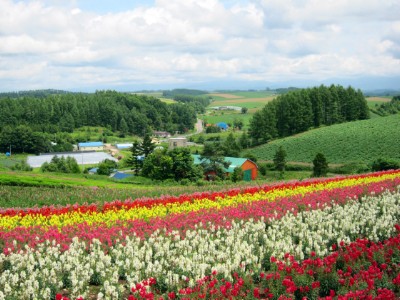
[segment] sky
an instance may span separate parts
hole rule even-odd
[[[13,91],[39,89],[59,89],[75,91],[90,91],[112,89],[119,91],[128,91],[182,88],[194,88],[211,90],[226,89],[260,89],[293,86],[313,86],[321,84],[334,84],[351,85],[365,90],[385,88],[400,89],[400,0],[394,0],[156,0],[152,1],[104,0],[50,0],[24,1],[0,0],[0,91]]]

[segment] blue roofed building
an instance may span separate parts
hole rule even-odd
[[[220,129],[225,131],[226,130],[227,130],[229,126],[228,125],[227,123],[223,122],[220,122],[216,123],[216,126],[220,128]]]
[[[104,150],[104,146],[103,142],[99,141],[97,142],[84,142],[78,143],[78,150],[81,151],[102,151]]]

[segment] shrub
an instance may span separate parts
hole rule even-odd
[[[399,169],[400,167],[400,163],[394,160],[385,158],[379,158],[373,162],[371,167],[372,171],[381,171],[395,169]]]
[[[313,161],[313,176],[316,177],[322,177],[327,175],[328,169],[328,164],[325,157],[322,153],[317,153]]]

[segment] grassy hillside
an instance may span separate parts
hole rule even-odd
[[[400,115],[393,115],[393,116],[378,118],[335,125],[309,131],[295,136],[273,141],[269,143],[246,151],[255,155],[258,159],[265,160],[272,160],[276,150],[279,146],[283,146],[287,153],[287,160],[290,161],[311,163],[316,153],[320,152],[325,155],[329,163],[333,163],[342,164],[352,162],[360,162],[369,163],[378,158],[384,157],[393,159],[400,160]]]

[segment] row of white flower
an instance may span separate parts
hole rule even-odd
[[[90,283],[100,285],[99,299],[120,299],[124,291],[144,279],[153,277],[170,289],[179,288],[188,279],[190,285],[194,285],[196,280],[215,270],[230,279],[232,272],[238,269],[260,271],[264,260],[268,260],[271,255],[281,258],[283,254],[288,252],[302,258],[314,250],[320,257],[329,253],[328,246],[334,242],[350,242],[359,237],[365,237],[375,241],[387,238],[394,234],[394,226],[400,220],[400,192],[391,194],[386,193],[378,197],[374,196],[365,197],[359,201],[351,201],[344,206],[336,205],[318,210],[301,212],[296,216],[290,213],[278,220],[258,221],[242,221],[233,224],[230,229],[222,228],[198,229],[186,232],[185,237],[176,232],[168,236],[159,230],[146,240],[141,240],[136,237],[128,237],[106,253],[100,241],[94,241],[89,250],[84,242],[74,239],[68,251],[62,252],[59,245],[49,242],[44,243],[34,250],[28,248],[23,252],[0,256],[0,266],[3,270],[0,277],[0,299],[46,299],[67,287],[72,299],[79,296],[88,297]],[[125,279],[126,285],[120,285],[120,278]]]

